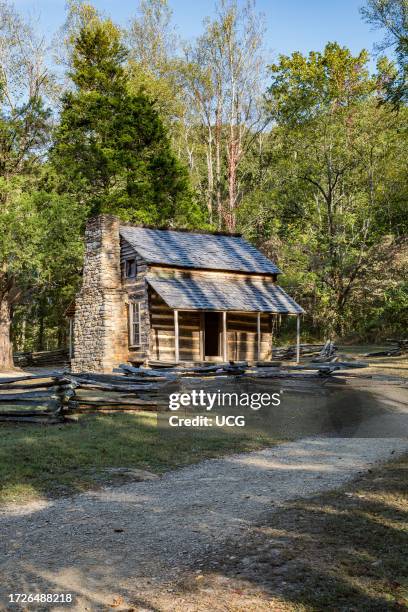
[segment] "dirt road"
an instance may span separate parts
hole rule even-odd
[[[0,601],[6,609],[17,609],[7,604],[9,593],[72,593],[74,603],[69,607],[77,611],[107,609],[119,595],[123,604],[115,609],[143,608],[143,590],[155,584],[169,581],[181,575],[184,567],[199,567],[200,559],[228,536],[238,537],[273,508],[287,500],[335,489],[372,465],[408,450],[408,440],[360,438],[351,439],[321,438],[301,440],[261,451],[211,460],[167,474],[156,480],[141,482],[58,500],[3,510],[0,514],[0,566],[1,582]],[[67,609],[66,605],[52,604],[52,610]],[[31,606],[27,609],[51,609],[45,605]]]

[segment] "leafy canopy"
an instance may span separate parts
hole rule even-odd
[[[73,45],[70,76],[75,88],[64,95],[60,124],[56,130],[52,158],[55,168],[65,179],[66,188],[75,191],[80,202],[87,207],[89,214],[108,212],[118,215],[125,220],[158,224],[187,224],[199,221],[200,215],[191,194],[187,172],[172,152],[167,132],[152,102],[143,93],[129,94],[127,74],[123,65],[127,52],[121,41],[120,33],[110,20],[101,20],[94,17],[86,24],[81,26]]]
[[[408,0],[368,0],[366,6],[361,9],[361,13],[367,22],[372,24],[375,28],[380,29],[385,31],[385,36],[383,41],[376,46],[380,51],[391,49],[394,51],[398,66],[398,70],[389,75],[385,82],[387,94],[387,100],[391,102],[396,106],[405,105],[408,101]]]

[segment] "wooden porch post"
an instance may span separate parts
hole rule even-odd
[[[178,314],[178,310],[174,310],[174,322],[175,342],[175,360],[177,364],[179,361],[179,327]]]
[[[259,311],[257,314],[257,361],[260,361],[261,355],[261,314]]]
[[[222,316],[223,322],[223,330],[222,334],[223,346],[223,359],[226,363],[228,357],[227,352],[227,312],[223,310],[223,318]]]
[[[205,360],[205,316],[204,312],[200,312],[200,330],[199,334],[200,340],[200,360],[203,361]]]
[[[300,360],[300,316],[298,313],[297,318],[297,330],[296,349],[296,363],[299,364]]]

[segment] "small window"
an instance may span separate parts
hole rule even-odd
[[[137,274],[137,266],[136,259],[127,259],[125,261],[124,270],[126,279],[127,278],[135,278]]]
[[[130,302],[129,307],[129,345],[133,347],[138,347],[141,343],[141,321],[140,306],[140,302]]]

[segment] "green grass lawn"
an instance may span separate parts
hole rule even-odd
[[[111,482],[113,476],[105,471],[109,467],[139,468],[158,473],[207,458],[221,455],[230,452],[253,450],[277,442],[265,435],[239,431],[208,430],[195,433],[177,431],[172,435],[159,431],[156,425],[156,415],[151,413],[125,414],[85,415],[76,423],[40,426],[36,425],[0,424],[0,503],[18,502],[79,492]],[[121,480],[116,476],[113,482],[117,483]]]

